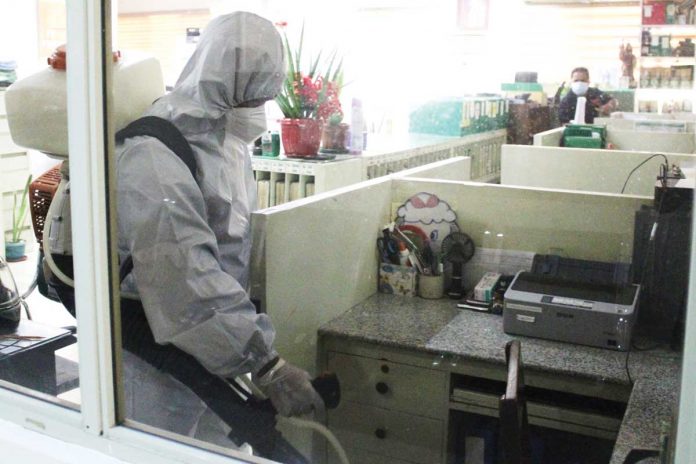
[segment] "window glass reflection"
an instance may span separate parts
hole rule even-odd
[[[658,439],[671,422],[678,382],[686,281],[665,277],[673,270],[683,277],[688,267],[690,199],[673,190],[676,174],[655,184],[655,176],[685,158],[670,155],[667,168],[617,144],[623,135],[636,142],[652,136],[620,134],[611,122],[585,145],[558,123],[555,94],[572,65],[547,59],[557,47],[578,42],[593,13],[585,8],[537,10],[546,17],[568,22],[578,37],[564,36],[536,55],[524,49],[548,39],[505,20],[497,2],[459,2],[459,12],[485,8],[487,21],[446,20],[446,8],[342,7],[344,21],[335,21],[336,12],[265,2],[250,14],[229,13],[249,4],[216,1],[209,9],[175,13],[122,3],[115,32],[124,58],[138,51],[157,58],[167,90],[141,113],[147,117],[117,134],[116,157],[122,304],[124,415],[128,426],[147,427],[283,462],[341,462],[342,451],[285,417],[315,410],[314,419],[332,431],[352,462],[494,462],[509,450],[507,413],[527,400],[528,438],[535,457],[553,462],[622,460],[632,446],[633,421],[643,421],[647,391],[673,392],[661,396],[651,437]],[[609,71],[608,45],[591,57],[585,49],[571,59],[589,61],[611,95],[620,94],[618,77]],[[545,72],[544,82],[515,82],[502,93],[501,86],[527,65]],[[335,403],[335,385],[310,387],[310,379],[325,370],[337,375],[342,396]],[[351,127],[337,145],[328,145],[331,122]],[[332,189],[395,172],[403,176],[339,191]],[[620,22],[640,12],[630,7],[605,7]],[[519,44],[504,33],[507,29],[530,34]],[[515,79],[538,79],[537,72],[521,72]],[[140,82],[156,83],[154,68]],[[608,38],[620,35],[611,24],[606,26]],[[517,398],[523,379],[528,397]],[[499,57],[528,56],[524,63]],[[509,134],[516,144],[502,147]],[[670,256],[662,268],[657,256]],[[523,16],[531,7],[518,5]]]
[[[33,394],[77,408],[80,402],[75,317],[62,302],[72,307],[72,300],[61,296],[62,283],[59,276],[68,282],[72,282],[71,243],[69,236],[68,192],[66,91],[64,52],[57,52],[57,47],[65,43],[65,4],[61,1],[42,0],[14,5],[5,9],[10,18],[2,32],[0,51],[0,168],[2,200],[0,215],[3,232],[0,268],[2,321],[0,325],[0,378],[5,386]],[[51,65],[45,61],[52,55]],[[53,259],[44,259],[48,252]]]

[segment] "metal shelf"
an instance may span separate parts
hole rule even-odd
[[[637,57],[638,83],[635,94],[635,110],[640,112],[641,104],[652,106],[657,105],[655,114],[662,114],[663,107],[690,108],[692,113],[696,107],[696,103],[694,82],[695,78],[693,69],[696,68],[696,56],[645,56],[641,55]],[[643,80],[644,71],[649,73],[648,69],[653,68],[657,69],[661,68],[665,69],[680,66],[692,66],[692,80],[689,87],[644,87],[640,84],[652,82],[653,79]],[[642,45],[642,32],[649,29],[652,35],[671,35],[672,39],[679,39],[687,37],[696,38],[696,25],[692,24],[641,24],[641,34],[640,41]],[[648,2],[641,0],[641,16],[643,11],[643,6]]]
[[[661,29],[668,30],[674,32],[686,34],[691,34],[696,35],[696,25],[690,24],[683,25],[677,24],[660,24],[650,25],[642,24],[641,27],[643,29]]]
[[[651,65],[656,64],[660,64],[660,62],[665,62],[665,64],[674,65],[678,65],[682,64],[687,65],[694,65],[694,56],[653,56],[650,55],[646,56],[640,56],[641,61],[644,60],[650,61]]]

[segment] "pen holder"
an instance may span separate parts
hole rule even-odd
[[[412,297],[416,295],[416,284],[417,272],[415,268],[384,263],[381,263],[379,269],[379,282],[378,289],[380,293],[394,294]]]
[[[423,274],[419,276],[418,283],[418,295],[423,298],[428,299],[438,299],[443,297],[444,293],[444,274],[436,275],[425,275]]]

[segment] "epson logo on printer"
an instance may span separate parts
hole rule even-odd
[[[570,319],[574,318],[574,316],[573,314],[558,312],[557,311],[556,316],[562,318]]]

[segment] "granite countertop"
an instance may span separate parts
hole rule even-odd
[[[505,334],[502,329],[502,318],[495,315],[457,309],[451,300],[428,300],[380,294],[376,294],[319,328],[319,333],[400,348],[467,359],[504,364],[504,344],[515,338],[522,339],[524,369],[629,386],[630,382],[625,371],[627,353]],[[675,353],[664,350],[632,351],[629,358],[629,369],[634,384],[625,415],[616,442],[611,464],[620,464],[631,448],[657,449],[659,445],[660,428],[663,421],[669,422],[677,396],[680,359]]]

